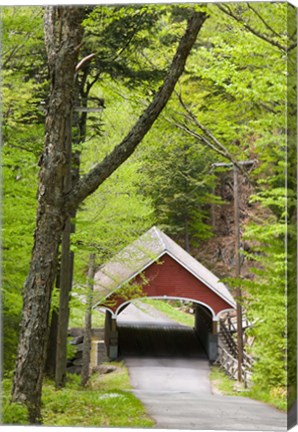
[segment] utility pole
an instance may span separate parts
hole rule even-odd
[[[235,240],[235,278],[240,279],[241,275],[240,250],[240,228],[239,205],[239,197],[238,174],[238,168],[233,164],[234,192],[234,218]],[[241,382],[242,380],[242,374],[243,352],[243,340],[242,317],[242,292],[240,282],[237,285],[236,300],[237,298],[237,329],[238,363],[238,381]]]
[[[239,205],[239,196],[238,175],[238,171],[237,165],[243,166],[251,166],[256,162],[252,160],[244,161],[234,163],[216,163],[212,164],[212,167],[229,167],[233,168],[233,185],[234,207],[234,221],[235,243],[235,278],[240,279],[241,275],[240,248],[240,228]],[[242,316],[242,292],[240,282],[237,285],[236,295],[237,313],[237,347],[238,375],[237,377],[239,382],[242,382],[242,374],[243,352],[243,339]]]

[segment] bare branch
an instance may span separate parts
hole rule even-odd
[[[199,129],[201,129],[220,149],[231,158],[232,156],[224,146],[220,143],[218,139],[214,137],[214,136],[206,127],[201,124],[197,118],[189,108],[184,102],[182,98],[181,94],[178,95],[179,101],[182,106]]]
[[[252,27],[240,17],[233,13],[233,11],[229,7],[221,5],[222,4],[216,4],[216,5],[220,10],[234,19],[241,24],[242,24],[244,28],[245,28],[257,37],[274,46],[285,52],[289,51],[288,50],[287,47],[286,47],[282,45],[278,42],[266,36],[258,31]]]
[[[176,120],[176,121],[164,116],[165,120],[167,121],[174,126],[185,132],[189,135],[195,138],[199,141],[204,143],[211,149],[219,154],[224,157],[228,157],[226,154],[216,147],[208,140],[204,136],[197,133],[185,125],[182,124]]]
[[[281,37],[281,35],[274,30],[261,15],[251,4],[252,3],[247,2],[247,7],[252,10],[254,14],[258,17],[268,30],[270,31],[278,37]]]
[[[243,167],[234,157],[228,150],[211,132],[211,131],[201,124],[197,118],[187,105],[184,102],[181,95],[176,93],[178,97],[180,103],[185,110],[188,114],[187,118],[195,124],[206,136],[197,134],[196,132],[192,131],[189,127],[183,126],[180,124],[176,126],[181,129],[185,130],[187,133],[204,142],[209,147],[216,152],[225,158],[231,161],[247,179],[250,183],[250,180],[246,171]]]

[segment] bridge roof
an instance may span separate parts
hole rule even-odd
[[[163,255],[168,254],[195,277],[202,282],[209,288],[233,307],[237,306],[227,287],[209,270],[194,258],[168,236],[156,227],[154,225],[152,228],[117,254],[107,263],[99,269],[95,276],[94,296],[95,304],[99,303],[112,293],[130,281],[163,256]]]

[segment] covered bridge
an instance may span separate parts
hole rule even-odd
[[[110,261],[99,269],[95,276],[94,307],[106,308],[105,339],[109,357],[114,360],[118,355],[118,342],[117,317],[133,299],[144,297],[164,299],[178,299],[192,302],[196,305],[195,312],[195,328],[210,360],[215,360],[217,353],[217,343],[218,321],[221,314],[227,311],[235,309],[236,305],[234,300],[228,289],[213,273],[200,263],[158,228],[153,227],[131,244],[125,248]]]

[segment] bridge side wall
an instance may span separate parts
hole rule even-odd
[[[207,354],[210,361],[215,361],[217,357],[218,347],[218,337],[216,333],[216,328],[215,324],[212,319],[211,313],[203,306],[197,304],[195,308],[195,329],[199,339],[205,350]]]
[[[112,315],[110,311],[106,310],[105,317],[105,333],[104,337],[107,353],[108,356],[110,360],[116,360],[118,357],[118,334],[117,323],[115,318],[112,318]]]
[[[201,302],[211,308],[215,315],[224,310],[231,307],[227,302],[213,291],[201,281],[199,280],[180,264],[169,255],[163,255],[159,261],[154,263],[144,270],[143,275],[137,275],[131,282],[142,286],[144,296],[153,297],[168,297],[182,298]],[[122,298],[115,292],[107,299],[115,304],[111,309],[115,312],[119,306],[128,300]],[[144,278],[141,276],[145,276],[146,283],[144,286]]]

